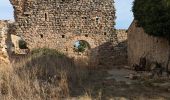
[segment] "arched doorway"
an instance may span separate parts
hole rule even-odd
[[[83,40],[78,40],[74,42],[73,49],[75,55],[74,56],[74,60],[76,65],[79,66],[84,67],[89,66],[91,54],[91,47],[89,43],[87,41]]]
[[[73,47],[74,46],[73,48],[74,52],[75,52],[80,55],[88,56],[90,53],[90,49],[91,49],[90,45],[87,41],[83,40],[78,40],[74,43]]]
[[[97,43],[99,42],[95,42],[98,40],[94,40],[96,39],[89,37],[84,36],[86,35],[80,35],[78,36],[77,35],[69,37],[68,41],[64,45],[66,48],[66,52],[65,54],[69,57],[73,59],[74,59],[75,64],[81,67],[82,66],[87,66],[89,67],[97,65],[98,60],[97,53],[98,55],[98,50],[95,48],[98,48],[98,44]]]

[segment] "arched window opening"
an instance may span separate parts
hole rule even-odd
[[[79,40],[75,42],[74,45],[74,51],[80,53],[85,53],[86,52],[91,48],[89,43],[87,41],[83,40]]]

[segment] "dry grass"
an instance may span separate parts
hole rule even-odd
[[[54,50],[50,49],[44,49],[46,48],[42,49],[38,49],[33,51],[28,57],[24,57],[18,61],[13,63],[11,68],[10,66],[10,70],[1,70],[0,77],[0,100],[58,100],[71,97],[70,96],[70,91],[80,84],[81,84],[80,80],[84,80],[81,78],[86,78],[86,73],[80,73],[81,68],[78,69],[74,64],[72,60],[73,59],[68,58],[62,54]],[[2,69],[6,67],[8,67],[3,65],[1,66],[0,66]],[[84,68],[83,69],[85,72]]]
[[[141,81],[129,85],[124,82],[118,82],[113,79],[108,80],[107,77],[111,76],[107,73],[108,69],[99,69],[95,70],[92,69],[88,70],[86,66],[80,64],[85,64],[86,58],[85,60],[81,59],[76,59],[78,63],[75,64],[80,66],[75,66],[73,59],[71,59],[60,53],[55,50],[48,49],[42,48],[44,49],[39,49],[32,51],[32,53],[26,57],[22,57],[22,59],[17,59],[21,57],[16,57],[16,61],[12,65],[12,66],[0,63],[0,100],[131,100],[125,98],[132,98],[134,100],[151,100],[146,98],[152,98],[159,97],[163,98],[161,95],[165,93],[165,96],[169,97],[168,99],[151,99],[154,100],[170,100],[169,94],[167,92],[167,88],[163,90],[156,87],[156,91],[151,85],[150,82],[146,84],[147,83],[141,83]],[[147,97],[145,98],[140,99],[140,97]]]

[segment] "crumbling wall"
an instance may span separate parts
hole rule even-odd
[[[9,51],[10,47],[9,36],[8,30],[9,32],[9,25],[8,21],[3,20],[5,21],[0,21],[0,63],[5,63],[9,64],[10,63],[9,58]]]
[[[138,64],[139,62],[140,57],[146,57],[147,61],[152,62],[156,62],[161,63],[164,67],[166,64],[168,59],[169,51],[170,53],[169,49],[170,47],[167,40],[163,38],[159,38],[151,36],[145,33],[143,29],[141,27],[137,27],[135,20],[130,27],[128,31],[128,58],[130,65],[134,64]]]
[[[110,53],[111,46],[117,45],[117,36],[114,31],[115,10],[113,5],[114,1],[112,0],[22,0],[24,1],[18,0],[10,0],[14,8],[15,22],[16,20],[15,27],[15,33],[19,36],[23,37],[27,43],[30,49],[46,47],[50,48],[54,48],[66,54],[70,55],[74,57],[77,54],[67,48],[73,48],[74,42],[81,39],[88,41],[93,48],[91,48],[91,55],[88,57],[93,57],[92,59],[96,58],[97,61],[100,58],[104,59],[106,56],[105,52],[108,50],[107,55],[111,55]],[[110,45],[100,46],[108,43],[108,41]],[[100,60],[104,63],[108,63],[106,61]],[[92,39],[95,42],[91,42]],[[113,61],[108,61],[111,62]]]
[[[13,29],[15,28],[14,26],[14,22],[9,20],[0,20],[0,61],[4,62],[2,63],[6,63],[10,64],[11,62],[11,56],[14,54],[26,54],[25,51],[25,50],[20,49],[19,46],[19,40],[23,40],[22,39],[21,37],[14,34],[13,33]]]
[[[128,37],[127,34],[127,30],[125,29],[118,29],[116,30],[117,38],[119,43],[127,41]]]

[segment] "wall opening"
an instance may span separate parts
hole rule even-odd
[[[14,13],[13,15],[14,10],[9,0],[0,0],[0,19],[3,20],[14,20]]]
[[[87,17],[83,16],[82,19],[87,19]]]
[[[27,44],[24,40],[19,40],[19,48],[22,49],[28,49]]]
[[[40,37],[43,38],[43,34],[40,34]]]
[[[96,21],[97,25],[99,22],[99,18],[100,17],[96,16]]]
[[[85,34],[85,37],[88,37],[88,34]]]
[[[45,22],[47,19],[47,14],[45,12]]]
[[[84,53],[89,51],[91,47],[90,46],[90,45],[87,41],[83,40],[79,40],[75,42],[74,45],[74,50],[75,52]]]
[[[62,35],[62,38],[65,38],[65,35]]]
[[[64,0],[59,1],[62,3],[63,3],[66,1]]]

